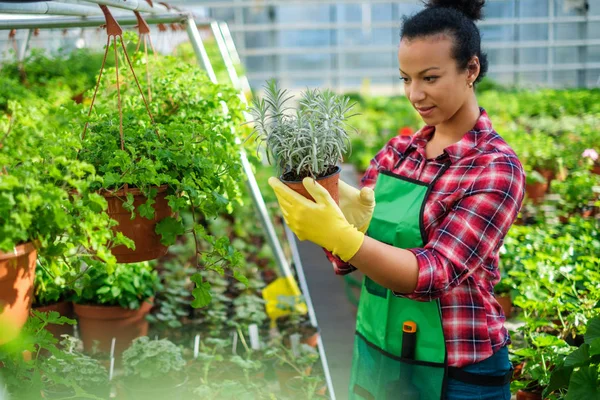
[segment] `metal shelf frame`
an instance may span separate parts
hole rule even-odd
[[[131,11],[152,12],[143,17],[148,24],[169,23],[185,23],[187,33],[199,63],[205,70],[213,83],[217,83],[217,78],[203,43],[198,27],[211,30],[218,45],[220,54],[227,68],[228,75],[234,88],[240,91],[239,97],[246,105],[251,91],[246,76],[238,76],[232,60],[240,60],[228,27],[226,23],[215,21],[196,21],[192,13],[178,10],[168,10],[168,13],[156,13],[148,9],[144,2],[133,0],[89,0],[87,2],[115,7]],[[252,169],[244,150],[241,146],[240,156],[249,191],[260,218],[266,236],[282,276],[293,276],[292,269],[283,251]],[[44,18],[0,20],[0,30],[27,29],[27,34],[20,52],[25,53],[31,29],[56,29],[92,27],[99,27],[105,23],[104,17],[90,16],[90,7],[86,7],[77,17],[50,17]],[[316,327],[317,323],[313,305],[310,297],[298,251],[293,237],[286,226],[286,232],[293,258],[297,276],[308,311],[311,323]],[[330,398],[336,400],[322,339],[318,339],[318,348]],[[139,23],[135,17],[114,15],[120,25],[131,26]],[[49,13],[48,2],[43,2],[38,9],[31,8],[26,11],[31,14],[45,15]],[[249,123],[252,119],[248,113],[243,113]],[[300,290],[297,286],[292,288],[296,293],[300,294]],[[0,7],[0,12],[8,12],[9,9]],[[24,9],[9,12],[20,14]],[[70,8],[79,4],[69,4]],[[19,54],[20,60],[24,54]],[[61,10],[55,10],[60,14]]]

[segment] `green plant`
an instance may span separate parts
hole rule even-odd
[[[595,317],[589,321],[585,335],[585,342],[578,348],[567,355],[563,359],[552,372],[549,383],[544,392],[545,398],[551,394],[562,393],[568,390],[566,398],[568,400],[599,397],[600,391],[600,383],[598,379],[600,375],[600,317]]]
[[[167,339],[151,340],[147,337],[141,337],[134,340],[128,349],[123,352],[122,359],[125,378],[129,386],[140,387],[147,389],[154,387],[162,387],[166,384],[178,384],[183,381],[181,372],[184,368],[186,363],[183,357],[183,353],[180,347]]]
[[[279,89],[275,81],[271,79],[265,87],[265,98],[254,101],[250,111],[254,120],[254,134],[258,137],[259,144],[266,144],[267,156],[270,163],[276,165],[281,175],[289,175],[289,180],[300,180],[305,177],[319,178],[328,175],[350,148],[350,142],[347,132],[347,115],[353,107],[347,98],[339,96],[328,90],[322,92],[317,89],[308,89],[302,93],[295,115],[287,113],[291,109],[287,104],[292,97],[288,95],[288,91]]]
[[[46,380],[69,383],[62,375],[53,372],[52,368],[47,368],[45,361],[47,355],[60,357],[64,354],[57,346],[58,340],[45,328],[50,324],[75,324],[74,320],[59,316],[58,312],[43,313],[33,310],[32,315],[27,321],[18,337],[14,340],[0,346],[0,363],[3,367],[0,371],[0,379],[6,387],[8,394],[20,400],[39,400],[40,392],[44,389]],[[89,398],[85,392],[79,388],[75,388],[76,393]]]
[[[70,288],[66,287],[67,281],[66,277],[70,274],[65,269],[67,266],[63,263],[56,263],[46,268],[36,268],[34,284],[34,295],[33,306],[44,306],[57,303],[66,300],[70,300],[71,293]]]
[[[593,174],[589,171],[589,167],[586,165],[570,172],[564,181],[560,181],[556,180],[552,182],[551,187],[552,192],[557,194],[561,197],[559,201],[560,211],[565,215],[570,215],[576,212],[580,212],[597,202],[598,202],[600,187],[600,175]]]
[[[84,392],[91,395],[90,398],[105,398],[109,393],[109,375],[107,370],[99,361],[80,352],[76,349],[80,345],[78,340],[67,335],[61,342],[64,350],[60,355],[53,355],[44,361],[44,368],[47,375],[44,381],[45,391],[49,394],[59,394],[65,396],[76,395],[81,396],[77,392]],[[58,375],[62,378],[59,380],[55,379]]]
[[[94,188],[100,191],[114,192],[126,186],[139,188],[148,200],[134,210],[133,197],[130,193],[123,198],[125,207],[135,215],[147,218],[153,218],[156,186],[167,185],[167,201],[174,214],[158,222],[156,229],[164,245],[172,245],[178,236],[185,233],[193,235],[198,250],[202,240],[210,245],[206,251],[196,253],[196,267],[210,269],[223,273],[225,268],[233,269],[235,278],[244,281],[244,277],[235,271],[242,258],[230,246],[227,238],[214,238],[198,222],[200,218],[212,218],[225,211],[231,211],[232,204],[239,201],[240,183],[244,178],[239,157],[240,146],[236,141],[234,128],[242,119],[242,106],[235,90],[229,87],[213,84],[203,71],[170,57],[161,57],[147,61],[139,54],[133,58],[138,74],[145,61],[154,63],[155,78],[151,84],[153,99],[149,106],[154,122],[150,118],[136,85],[123,83],[123,131],[117,121],[118,114],[113,102],[117,96],[115,69],[107,69],[102,82],[103,89],[89,117],[83,115],[84,109],[76,110],[71,129],[78,134],[86,122],[90,128],[80,142],[80,151],[71,155],[92,164],[103,179]],[[199,273],[191,278],[195,283],[193,307],[202,307],[210,302],[210,285],[202,279]],[[181,214],[190,209],[193,216],[190,226],[185,226]],[[125,67],[119,69],[120,77],[132,80]],[[143,92],[147,89],[142,81]]]
[[[74,288],[76,292],[74,301],[80,304],[93,304],[111,306],[118,306],[129,309],[139,309],[142,303],[155,295],[158,284],[158,279],[156,271],[153,271],[148,262],[141,263],[118,264],[112,274],[108,274],[105,270],[94,268],[87,270],[85,275],[76,284]]]

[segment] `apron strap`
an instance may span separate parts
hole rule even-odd
[[[455,367],[448,367],[448,377],[464,383],[480,386],[503,386],[510,383],[513,375],[513,367],[503,375],[496,376],[476,374],[465,371],[463,369]]]

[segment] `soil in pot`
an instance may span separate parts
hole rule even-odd
[[[13,252],[7,253],[0,252],[0,345],[9,342],[17,336],[28,318],[33,298],[33,285],[35,274],[37,255],[35,248],[32,243],[28,243],[16,246]]]
[[[338,187],[341,168],[337,166],[331,166],[324,177],[320,177],[315,180],[326,189],[337,204],[339,204],[339,194]],[[302,183],[302,180],[293,173],[289,172],[284,174],[280,177],[281,181],[296,192],[309,199],[314,201],[313,197],[307,191]]]
[[[158,192],[156,196],[154,205],[155,211],[154,219],[148,219],[137,214],[133,221],[131,218],[131,212],[123,208],[123,202],[127,193],[131,193],[134,197],[134,206],[136,210],[148,200],[137,188],[119,190],[115,193],[102,193],[106,199],[108,204],[107,214],[120,224],[111,228],[116,232],[121,232],[126,236],[135,242],[135,249],[130,249],[123,245],[114,247],[111,251],[119,263],[129,263],[146,261],[158,258],[166,254],[169,248],[160,243],[161,236],[155,232],[156,224],[163,219],[173,215],[172,211],[166,199],[166,194],[167,186],[165,185],[157,188]]]
[[[71,302],[64,301],[44,306],[33,307],[33,309],[39,312],[47,313],[52,311],[56,311],[62,316],[72,319],[74,319],[75,315],[73,310],[73,306]],[[60,335],[67,334],[73,337],[74,331],[74,326],[66,323],[62,325],[56,324],[50,324],[46,326],[47,330],[52,333],[55,338],[60,341],[62,339]]]
[[[131,343],[135,338],[147,335],[149,323],[146,319],[146,315],[150,312],[152,305],[150,300],[143,302],[140,308],[136,310],[127,309],[117,306],[84,305],[74,304],[74,309],[75,313],[78,317],[78,324],[79,330],[84,346],[85,351],[91,351],[94,341],[98,341],[98,349],[103,352],[110,352],[113,337],[116,337],[115,350],[115,355],[120,355]]]

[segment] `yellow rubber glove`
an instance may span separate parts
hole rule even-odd
[[[281,211],[287,224],[300,240],[309,240],[326,249],[346,262],[353,257],[362,245],[364,238],[364,233],[359,231],[356,227],[349,223],[340,209],[325,188],[311,178],[303,179],[303,185],[312,196],[316,202],[311,201],[289,188],[277,178],[271,177],[268,181],[269,185],[273,188],[277,197]]]
[[[349,185],[343,181],[339,179],[339,206],[348,222],[357,227],[359,231],[366,233],[372,217],[375,206],[375,199],[373,190],[371,188],[365,187],[359,190]]]

